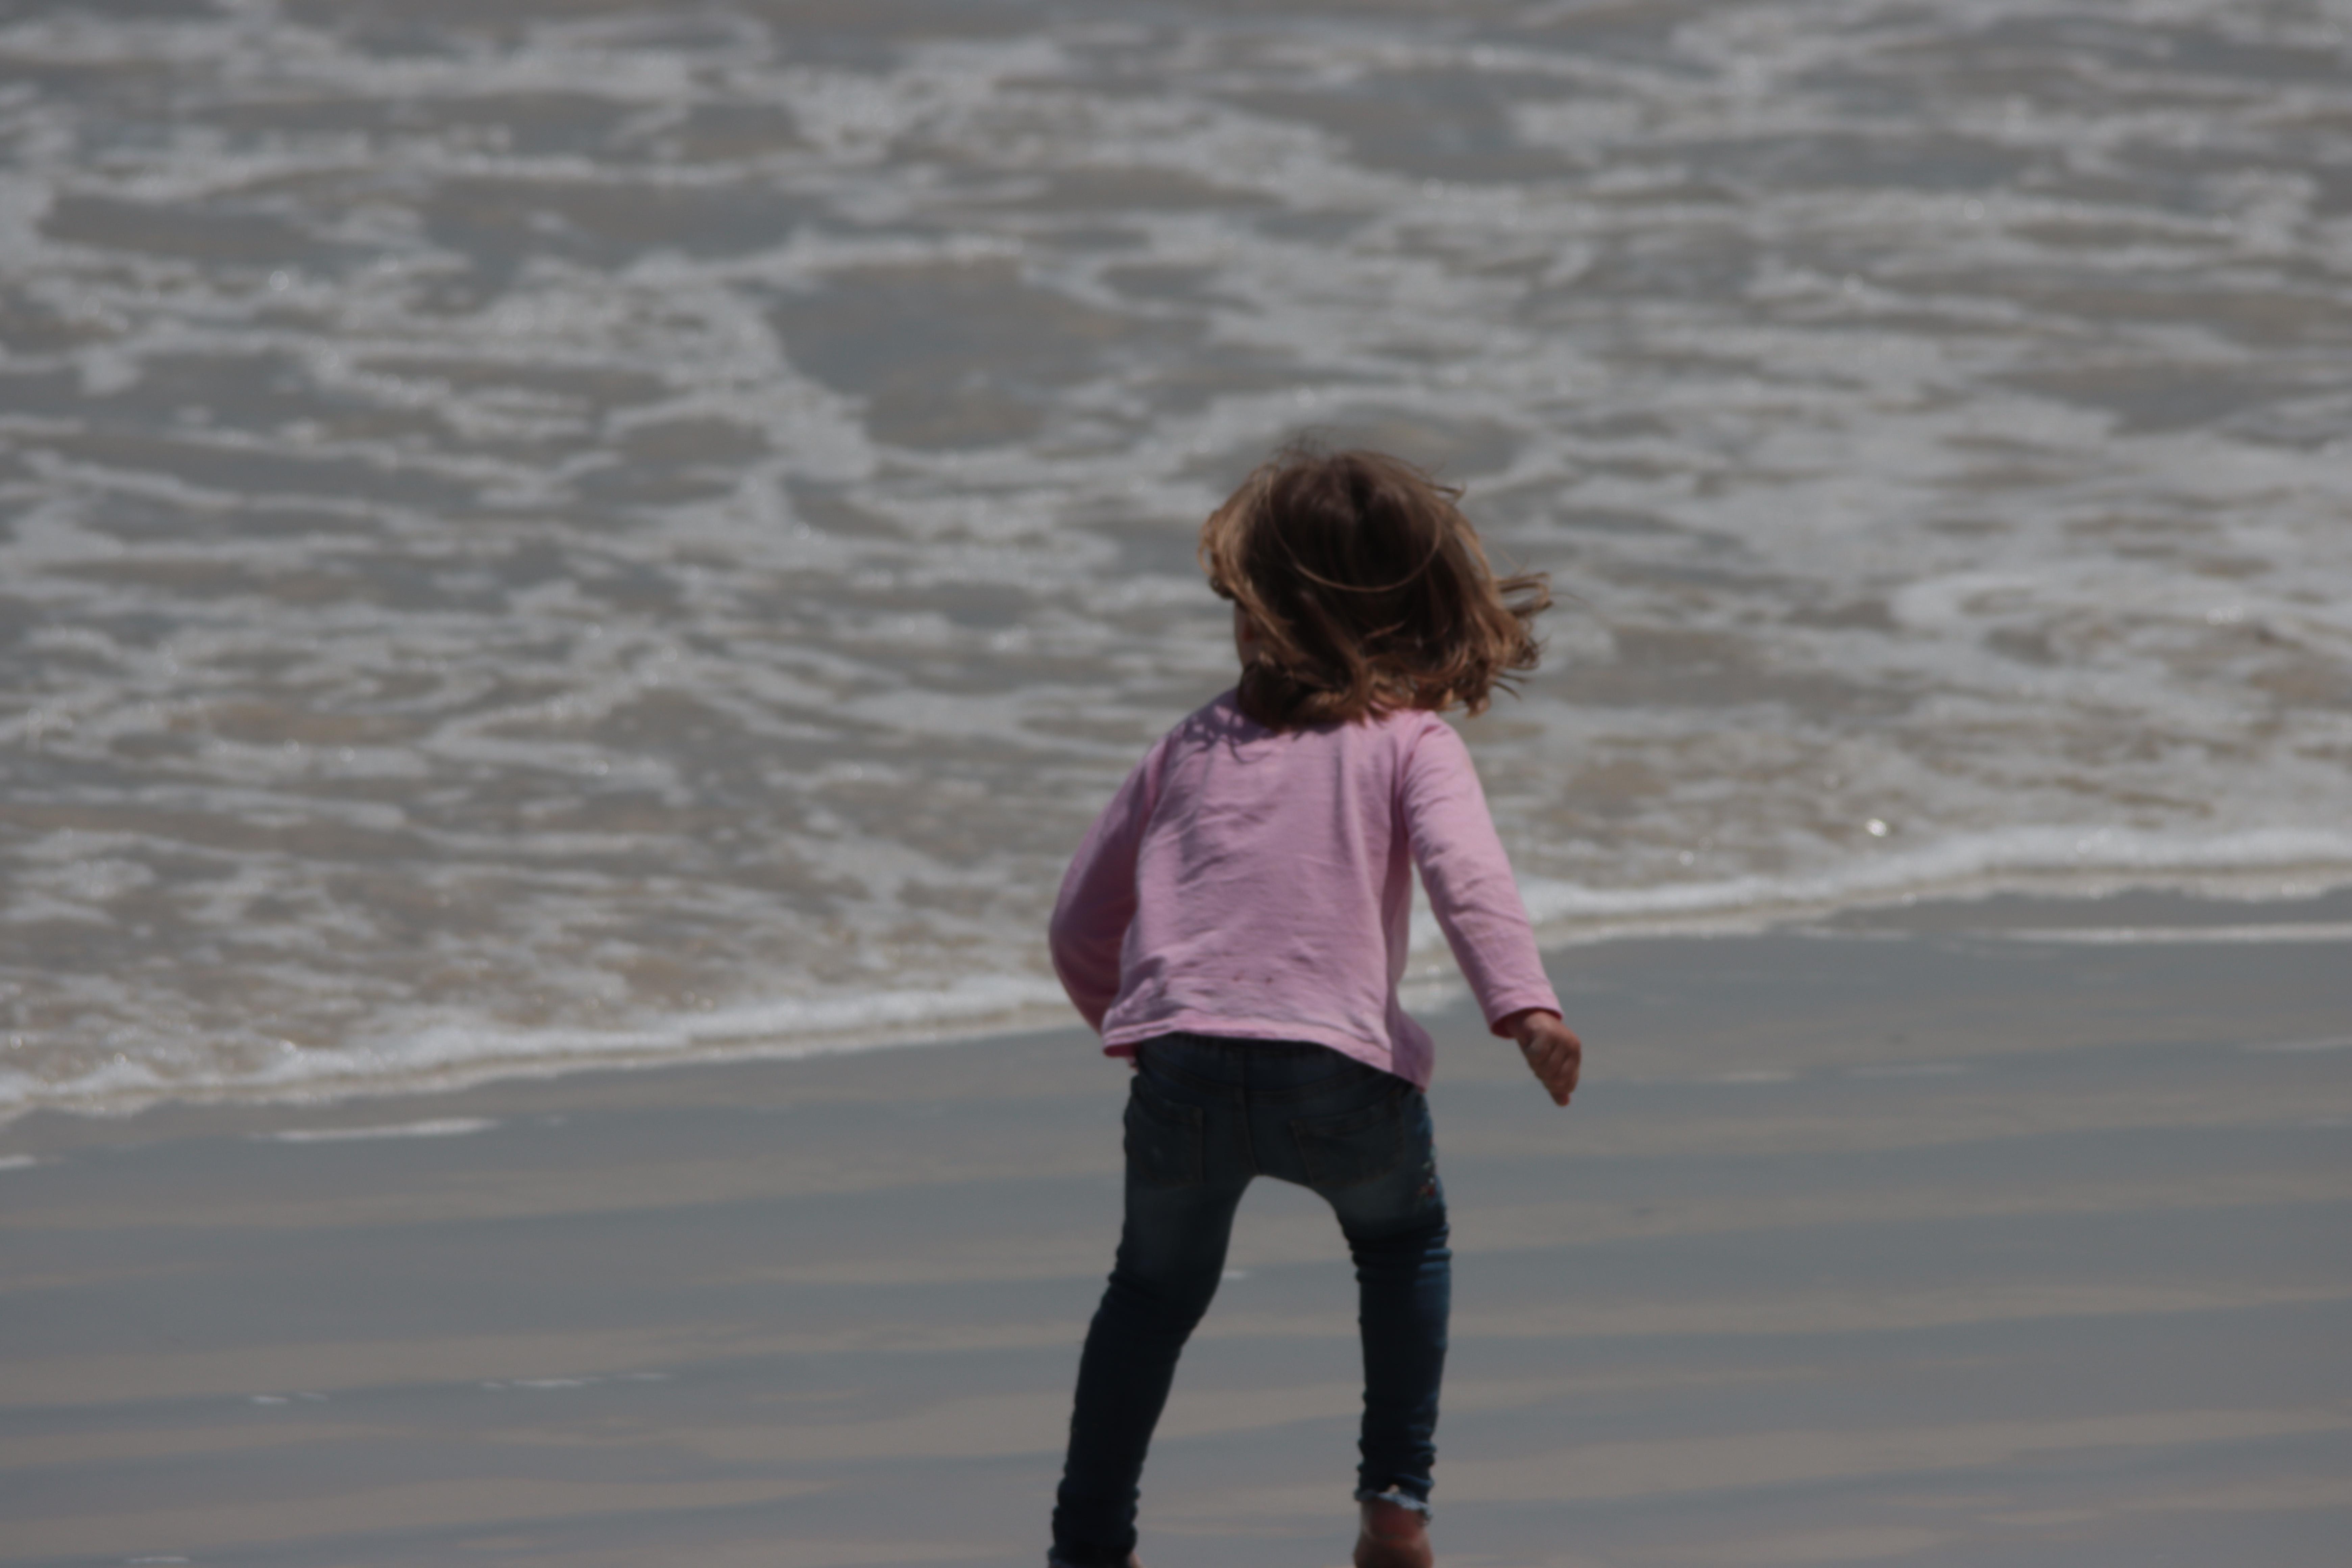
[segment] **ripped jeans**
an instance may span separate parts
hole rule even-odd
[[[1055,1560],[1073,1568],[1123,1566],[1135,1544],[1139,1474],[1182,1347],[1218,1289],[1237,1203],[1260,1173],[1309,1187],[1332,1205],[1356,1265],[1365,1381],[1358,1498],[1386,1497],[1426,1512],[1450,1300],[1448,1226],[1425,1097],[1409,1082],[1318,1046],[1171,1034],[1139,1045],[1126,1116],[1125,1222],[1113,1273],[1087,1339],[1078,1375],[1068,1455],[1053,1519]]]

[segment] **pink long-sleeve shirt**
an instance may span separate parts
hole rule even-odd
[[[1063,882],[1051,926],[1052,958],[1066,992],[1112,1055],[1164,1032],[1318,1043],[1426,1088],[1433,1063],[1431,1036],[1403,1011],[1396,991],[1407,961],[1412,869],[1418,865],[1433,912],[1490,1026],[1528,1007],[1559,1012],[1469,755],[1458,735],[1433,713],[1407,710],[1364,721],[1274,732],[1245,716],[1230,690],[1189,716],[1146,752],[1085,837]]]

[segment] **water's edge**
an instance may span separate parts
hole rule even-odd
[[[1777,931],[1839,936],[2071,943],[2332,943],[2352,952],[2352,858],[2335,862],[2203,868],[2158,876],[2128,867],[2009,868],[1888,883],[1874,896],[1832,899],[1795,887],[1775,899],[1699,900],[1679,895],[1594,909],[1607,900],[1580,890],[1535,889],[1538,940],[1549,960],[1619,942],[1679,938],[1698,942]],[[129,1063],[82,1084],[1,1083],[0,1126],[35,1110],[116,1118],[165,1104],[311,1104],[455,1091],[501,1079],[812,1058],[1065,1030],[1083,1047],[1083,1029],[1053,982],[1028,977],[928,991],[899,991],[822,1007],[797,1001],[709,1011],[635,1031],[492,1034],[447,1031],[418,1037],[406,1049],[290,1053],[282,1069],[231,1081],[168,1083]],[[1428,1015],[1464,1008],[1469,997],[1423,910],[1416,918],[1416,957],[1402,991],[1410,1009]]]

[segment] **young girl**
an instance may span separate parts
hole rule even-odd
[[[1182,1346],[1217,1289],[1237,1201],[1259,1173],[1308,1186],[1332,1205],[1357,1266],[1366,1389],[1360,1450],[1358,1568],[1428,1568],[1428,1503],[1450,1292],[1448,1227],[1425,1098],[1432,1039],[1400,1006],[1412,866],[1494,1034],[1513,1038],[1557,1104],[1570,1102],[1582,1047],[1563,1023],[1465,745],[1436,714],[1457,704],[1476,714],[1496,688],[1538,661],[1530,621],[1550,600],[1541,576],[1495,577],[1452,489],[1382,454],[1291,449],[1255,473],[1204,525],[1199,552],[1214,591],[1234,603],[1240,684],[1187,718],[1146,753],[1085,838],[1063,883],[1050,933],[1058,975],[1109,1055],[1130,1057],[1124,1228],[1110,1279],[1084,1349],[1048,1568],[1133,1568],[1139,1476]]]

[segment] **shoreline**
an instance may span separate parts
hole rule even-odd
[[[1580,951],[1628,942],[1760,936],[1775,932],[1946,931],[2015,940],[2267,943],[2352,941],[2352,869],[2304,868],[2301,880],[2274,869],[2222,871],[2157,880],[2117,874],[2064,873],[1907,889],[1875,900],[1810,902],[1795,899],[1723,910],[1704,909],[1536,922],[1548,963]],[[1068,1008],[1048,977],[1004,981],[994,988],[1039,992],[1038,998],[992,1011],[956,1013],[944,1005],[955,991],[892,994],[923,1021],[799,1032],[787,1038],[729,1021],[803,1007],[803,1004],[756,1004],[676,1020],[594,1037],[576,1029],[541,1031],[540,1039],[593,1042],[567,1048],[530,1046],[406,1068],[379,1067],[340,1075],[320,1068],[277,1081],[255,1079],[183,1086],[143,1082],[80,1094],[34,1095],[0,1108],[0,1139],[19,1118],[46,1111],[101,1118],[136,1115],[161,1104],[306,1105],[455,1092],[505,1079],[542,1079],[583,1072],[659,1070],[673,1067],[786,1062],[934,1045],[980,1042],[1054,1030],[1069,1024]],[[1451,958],[1417,910],[1416,953],[1402,987],[1410,1011],[1438,1011],[1459,1002],[1462,994]],[[337,1059],[376,1055],[376,1049],[327,1048],[318,1054]],[[2244,919],[2257,910],[2289,918]]]
[[[2083,943],[1884,928],[1633,941],[1547,955],[1592,1068],[1574,1110],[1558,1113],[1464,1009],[1439,1010],[1435,1108],[1457,1251],[1454,1349],[1440,1438],[1438,1547],[1450,1560],[1546,1568],[1841,1561],[1945,1568],[2060,1561],[2097,1568],[2179,1555],[2322,1568],[2352,1528],[2352,1265],[2339,1241],[2352,1219],[2352,975],[2333,943]],[[1,1130],[1,1230],[14,1267],[0,1283],[0,1466],[12,1495],[0,1563],[76,1568],[140,1557],[269,1564],[634,1563],[688,1558],[730,1568],[1033,1562],[1041,1549],[1075,1357],[1116,1237],[1121,1074],[1075,1027],[883,1052],[554,1076],[322,1104],[167,1104],[115,1119],[38,1112]],[[1356,1379],[1352,1287],[1334,1226],[1309,1194],[1260,1183],[1244,1206],[1221,1295],[1186,1357],[1145,1485],[1147,1563],[1320,1566],[1345,1553]]]

